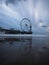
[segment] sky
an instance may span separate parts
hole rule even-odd
[[[40,34],[38,33],[42,34],[46,33],[44,34],[49,34],[49,0],[0,0],[0,27],[6,28],[7,29],[11,29],[12,28],[16,30],[21,30],[21,28],[20,23],[23,18],[28,18],[30,21],[32,25],[32,29],[33,33],[35,33]],[[22,25],[24,26],[24,24]],[[25,29],[26,28],[24,28],[24,29]]]

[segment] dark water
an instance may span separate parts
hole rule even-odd
[[[18,38],[0,38],[0,65],[45,65],[43,64],[48,65],[49,65],[49,37],[22,37]]]

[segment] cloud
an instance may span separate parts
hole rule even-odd
[[[6,0],[6,5],[10,4],[9,3],[13,4],[17,4],[19,2],[24,1],[24,2],[28,0]]]
[[[6,0],[6,5],[8,5],[10,3],[15,4],[15,1],[17,0]]]

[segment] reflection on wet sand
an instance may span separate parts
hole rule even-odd
[[[1,60],[1,63],[3,62],[3,65],[4,65],[4,62],[5,64],[8,64],[8,62],[7,61],[12,61],[12,59],[10,60],[10,57],[11,57],[10,55],[13,55],[12,58],[15,56],[16,58],[13,59],[16,59],[16,62],[18,62],[19,61],[18,59],[20,59],[20,58],[25,61],[25,58],[24,57],[26,57],[27,60],[27,56],[30,54],[31,51],[32,38],[4,38],[4,39],[0,39],[0,48],[1,48],[1,51],[0,52],[1,54],[3,54],[3,56],[1,55],[2,57],[0,59]],[[7,57],[5,57],[7,55],[9,57],[9,59]],[[6,59],[6,61],[3,61],[3,59]],[[4,58],[2,59],[3,56],[4,56]],[[3,52],[1,53],[1,51]],[[10,54],[9,56],[8,54]],[[5,52],[5,51],[7,51]],[[12,51],[10,52],[10,51]],[[9,53],[7,54],[7,53]],[[15,55],[15,54],[17,54]],[[19,57],[17,58],[17,57]],[[13,61],[14,62],[14,60]],[[11,52],[12,52],[12,53]],[[2,59],[2,60],[1,59]],[[18,61],[17,61],[18,60]],[[20,61],[21,61],[21,60]]]
[[[0,38],[0,65],[14,65],[18,64],[18,65],[22,64],[25,65],[23,64],[27,65],[25,64],[30,65],[41,65],[46,64],[47,65],[48,62],[49,64],[49,38],[47,37],[21,37],[19,38]]]

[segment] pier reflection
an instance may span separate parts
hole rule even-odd
[[[20,61],[24,63],[27,62],[28,56],[30,55],[32,42],[32,37],[21,37],[17,38],[18,37],[14,38],[0,38],[0,57],[1,55],[0,60],[2,61],[0,61],[2,65],[7,64],[11,62],[12,65],[12,61],[14,63],[20,62]],[[20,60],[21,57],[22,60]],[[4,59],[4,60],[3,61],[3,59]]]
[[[8,46],[9,48],[9,46],[13,47],[13,45],[20,54],[21,55],[29,55],[31,51],[32,39],[32,37],[20,37],[18,38],[4,38],[0,39],[0,45],[1,47],[5,47]]]

